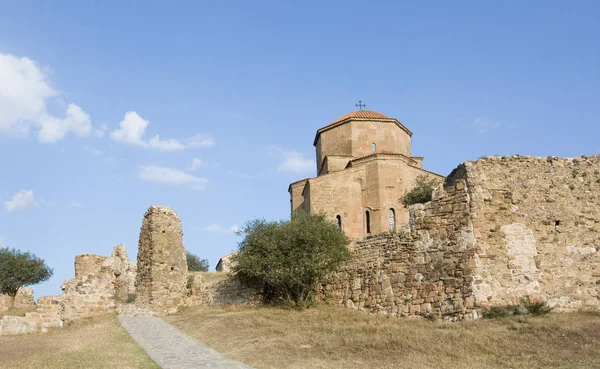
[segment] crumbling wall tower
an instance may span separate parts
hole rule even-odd
[[[137,260],[138,266],[136,280],[136,305],[145,306],[157,313],[172,313],[177,311],[178,306],[182,303],[186,294],[187,268],[186,254],[183,244],[180,217],[172,208],[152,205],[145,214],[140,232]]]

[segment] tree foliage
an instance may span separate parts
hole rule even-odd
[[[186,255],[187,261],[188,271],[201,271],[205,272],[209,270],[209,263],[207,259],[201,259],[197,256],[193,254],[188,251],[186,251]]]
[[[440,180],[429,177],[425,175],[420,175],[416,177],[415,184],[412,189],[405,194],[401,200],[404,206],[407,207],[414,204],[425,203],[431,201],[432,197],[433,190],[440,184]]]
[[[14,249],[0,248],[0,293],[9,295],[12,299],[12,305],[20,287],[32,285],[48,280],[53,274],[53,270],[46,265],[44,261],[28,251],[25,252]]]
[[[239,232],[245,236],[239,245],[239,253],[232,257],[234,276],[245,285],[261,288],[266,301],[284,299],[293,303],[300,304],[310,299],[318,283],[328,274],[349,258],[350,254],[346,246],[351,242],[334,223],[327,220],[324,214],[309,214],[305,212],[295,212],[290,221],[267,221],[259,219],[248,222]]]

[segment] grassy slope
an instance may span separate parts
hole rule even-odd
[[[600,352],[597,347],[600,337],[600,315],[580,313],[566,314],[551,314],[547,317],[468,321],[457,323],[435,323],[406,319],[392,319],[330,306],[319,306],[302,312],[269,308],[249,308],[230,306],[190,309],[166,319],[180,329],[231,358],[245,362],[262,369],[357,368],[449,368],[457,369],[512,368],[600,368]]]
[[[23,369],[53,368],[86,369],[101,368],[146,369],[155,369],[159,368],[131,338],[120,325],[114,315],[107,315],[98,317],[80,320],[62,329],[54,329],[45,334],[37,334],[14,336],[0,336],[0,368]]]

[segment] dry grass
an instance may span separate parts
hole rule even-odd
[[[45,334],[37,334],[14,336],[0,336],[0,368],[23,369],[56,368],[81,369],[106,368],[121,368],[125,369],[142,368],[155,369],[159,368],[131,338],[121,326],[114,315],[107,315],[78,321],[73,324],[61,329],[54,329]]]
[[[300,312],[273,308],[253,308],[231,306],[191,309],[165,319],[180,329],[227,356],[262,369],[271,368],[283,369],[336,368],[451,368],[455,369],[516,368],[600,368],[600,352],[596,344],[600,339],[600,314],[582,313],[563,314],[555,313],[544,317],[514,318],[447,323],[387,318],[330,306],[320,306]]]

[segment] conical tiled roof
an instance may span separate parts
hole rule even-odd
[[[357,111],[351,112],[337,119],[331,123],[329,124],[335,124],[350,118],[371,119],[393,119],[381,113],[369,110],[359,110]]]

